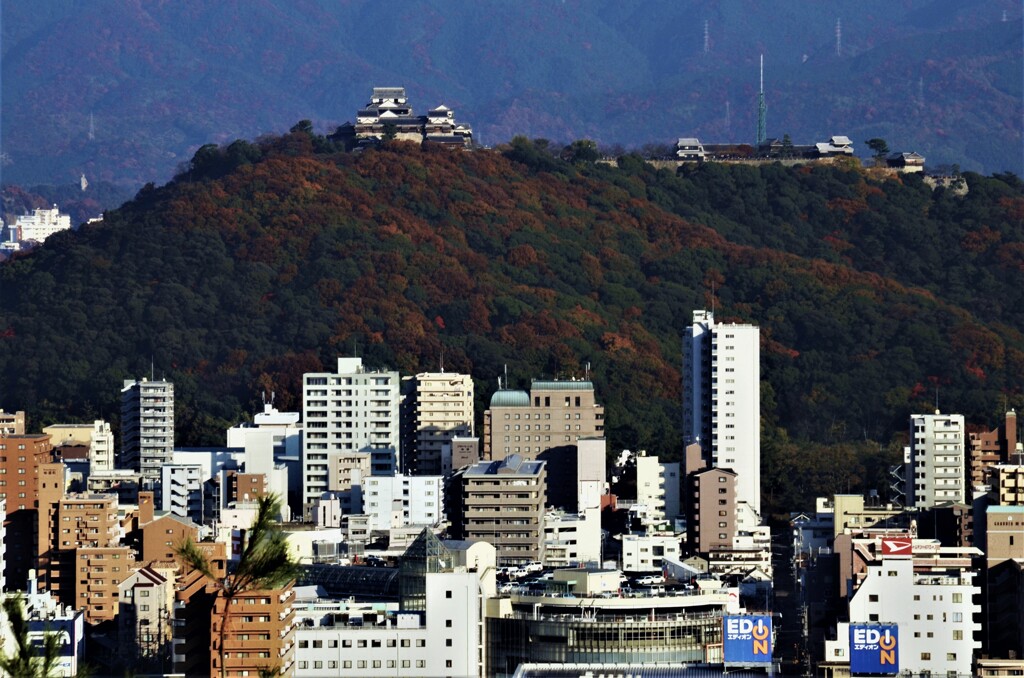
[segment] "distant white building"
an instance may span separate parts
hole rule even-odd
[[[904,448],[904,463],[906,506],[924,510],[948,502],[967,503],[966,469],[966,437],[963,414],[941,414],[937,409],[934,414],[911,414],[909,429],[909,446]]]
[[[575,514],[562,511],[548,511],[544,517],[544,566],[549,567],[573,567],[586,563],[600,563],[602,556],[602,531],[600,521],[600,508],[592,507]]]
[[[174,442],[174,385],[167,381],[151,381],[143,378],[139,381],[125,379],[121,395],[121,451],[118,467],[136,470],[149,482],[159,481],[161,465],[172,461]]]
[[[690,161],[703,161],[706,156],[704,148],[699,139],[695,138],[679,138],[676,147],[676,155],[678,159]]]
[[[16,596],[22,599],[25,618],[28,624],[28,636],[33,645],[41,644],[46,634],[55,633],[58,637],[60,649],[55,672],[51,675],[70,678],[78,675],[79,663],[85,656],[84,612],[60,604],[50,592],[39,592],[34,571],[30,571],[29,590],[25,592],[5,593],[4,597]],[[14,641],[6,615],[0,607],[0,646],[6,649],[13,647]]]
[[[680,560],[680,540],[678,536],[672,533],[663,534],[637,535],[628,534],[622,536],[622,570],[629,572],[647,572],[660,571],[662,567],[662,559],[667,557],[676,560]]]
[[[19,240],[24,241],[34,241],[42,243],[50,236],[61,231],[70,230],[71,226],[70,216],[60,213],[58,208],[56,204],[50,209],[35,209],[31,215],[24,215],[17,218],[14,228],[20,235]]]
[[[207,479],[200,464],[177,464],[170,463],[161,465],[160,509],[183,518],[187,518],[200,525],[204,524],[209,516],[204,515],[204,483]]]
[[[648,506],[649,518],[656,524],[661,524],[667,521],[672,522],[680,515],[680,464],[676,462],[670,463],[661,463],[658,457],[641,451],[636,460],[637,486],[637,503]]]
[[[815,148],[820,156],[852,156],[854,152],[852,142],[847,136],[839,135],[834,135],[826,142],[819,142],[815,144]]]

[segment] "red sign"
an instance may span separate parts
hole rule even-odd
[[[902,556],[911,557],[913,553],[913,543],[911,538],[883,538],[881,542],[882,550],[881,552],[883,556]]]

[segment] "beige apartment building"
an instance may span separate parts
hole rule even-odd
[[[499,461],[483,461],[456,472],[449,482],[447,504],[454,538],[459,539],[485,541],[496,547],[498,563],[517,564],[544,560],[544,519],[547,489],[546,462],[530,460],[514,454]]]
[[[988,484],[990,488],[989,495],[993,503],[1005,506],[1024,506],[1024,465],[1016,464],[996,464],[988,467]]]
[[[292,583],[281,589],[248,591],[237,596],[229,607],[223,595],[216,598],[210,620],[210,675],[221,675],[221,625],[225,626],[223,643],[225,676],[256,676],[266,669],[273,671],[273,675],[291,676],[295,669],[295,619],[293,607],[295,596]]]
[[[403,379],[404,403],[406,429],[402,446],[403,458],[402,470],[407,475],[449,475],[453,471],[452,440],[458,437],[472,437],[474,433],[474,385],[470,375],[442,372],[427,372]]]
[[[732,549],[736,530],[737,474],[729,469],[719,468],[708,468],[688,475],[688,504],[687,508],[688,544],[690,552],[706,554],[715,551]]]
[[[532,380],[530,391],[499,389],[491,398],[489,409],[484,412],[483,433],[483,459],[498,460],[515,453],[527,459],[535,459],[541,454],[554,448],[574,446],[580,438],[604,436],[604,407],[596,402],[593,383],[589,381]]]

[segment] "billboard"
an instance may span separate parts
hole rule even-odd
[[[881,552],[883,556],[902,556],[909,557],[913,555],[913,540],[910,538],[883,538],[881,542]]]
[[[894,624],[850,624],[849,629],[850,657],[850,668],[852,676],[869,675],[896,675],[899,671],[898,625]]]
[[[772,662],[772,618],[766,615],[728,615],[723,617],[723,645],[724,663],[743,663],[766,664]]]

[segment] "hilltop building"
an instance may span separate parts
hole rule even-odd
[[[452,110],[442,104],[429,110],[426,115],[415,115],[403,87],[374,87],[369,103],[357,111],[355,124],[348,122],[338,128],[334,136],[352,146],[359,147],[391,139],[467,147],[472,145],[473,133],[470,125],[456,121]]]
[[[61,214],[56,204],[51,209],[39,208],[35,209],[31,215],[19,216],[12,228],[18,235],[18,241],[33,241],[41,243],[54,234],[62,231],[71,229],[70,215]]]

